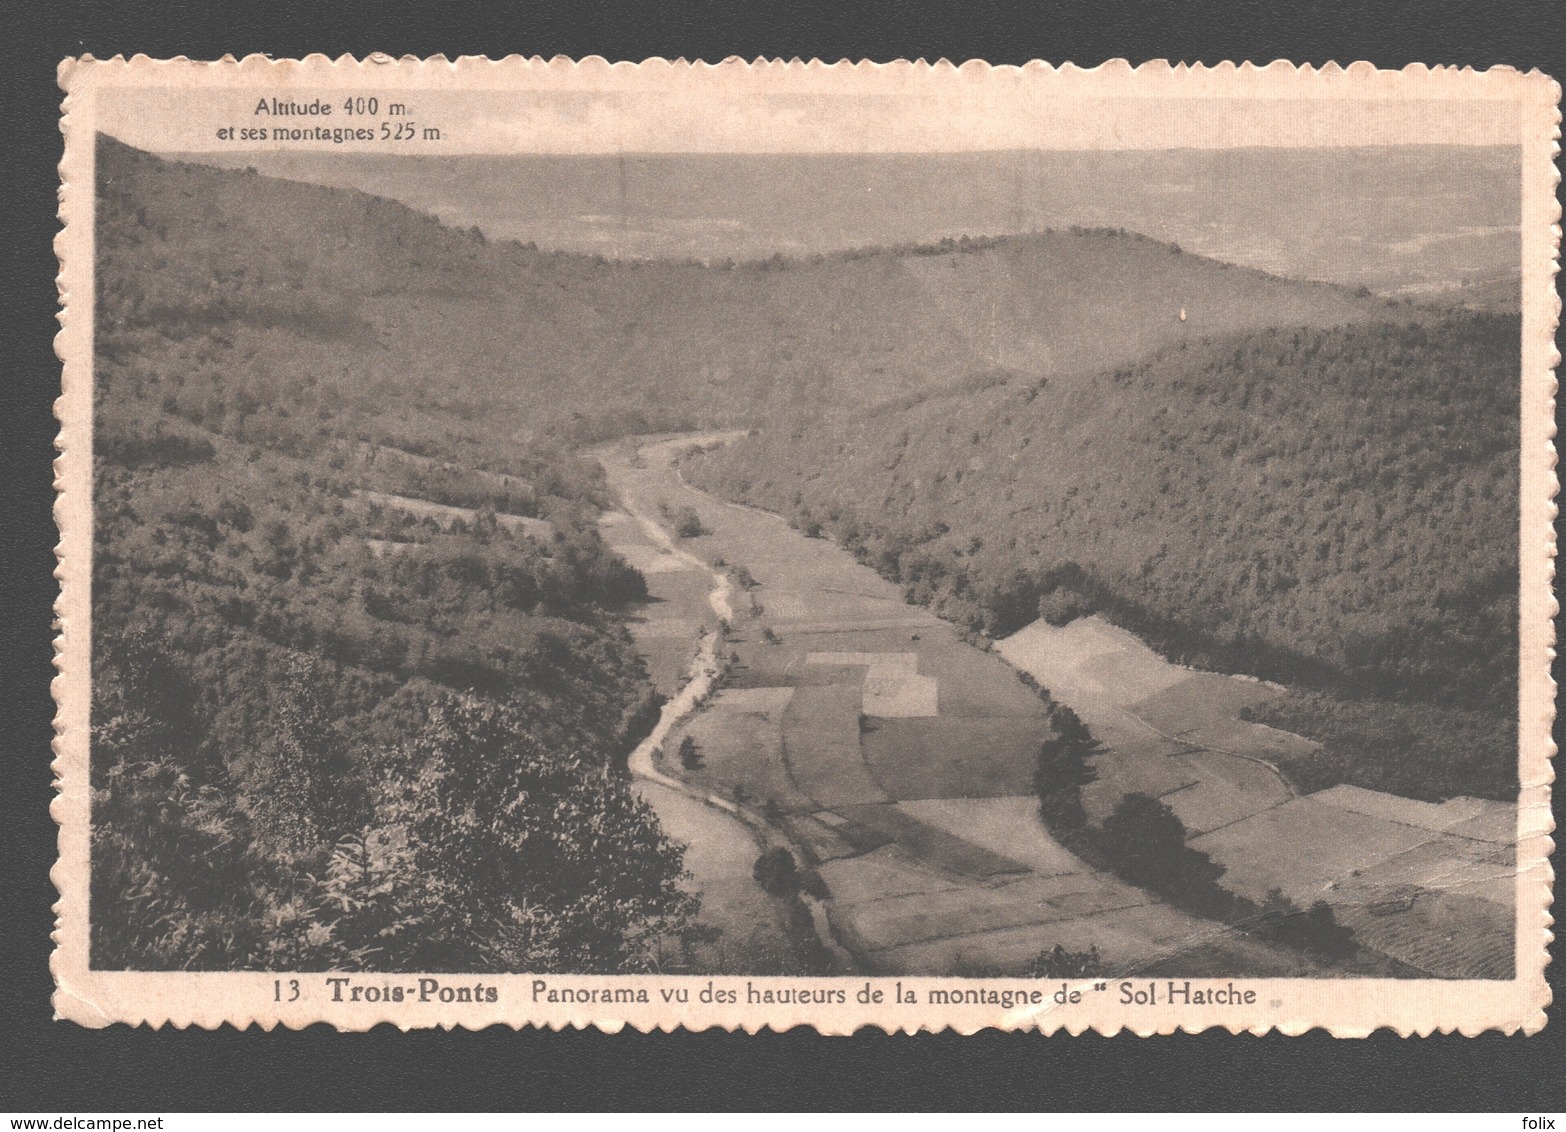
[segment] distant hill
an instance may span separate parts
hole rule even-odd
[[[1316,279],[1388,293],[1428,293],[1478,279],[1518,278],[1520,148],[1419,145],[1297,149],[1262,148],[1144,151],[1013,151],[935,154],[695,154],[419,156],[283,152],[217,152],[190,155],[191,159],[309,182],[357,189],[402,201],[457,226],[477,225],[492,240],[518,239],[551,250],[631,258],[760,259],[778,252],[799,258],[851,248],[935,242],[946,236],[1015,234],[1074,226],[1123,227],[1229,262],[1292,277]]]
[[[99,155],[106,198],[128,219],[120,238],[144,256],[150,243],[166,266],[114,309],[146,329],[222,322],[295,333],[283,364],[260,376],[230,365],[222,382],[263,415],[297,398],[342,397],[354,402],[365,419],[441,412],[577,442],[654,429],[752,422],[803,404],[857,409],[1010,379],[1067,376],[1128,363],[1172,342],[1271,326],[1325,326],[1388,318],[1388,302],[1334,286],[1292,281],[1190,255],[1169,244],[1114,230],[1072,230],[724,266],[674,262],[622,263],[489,242],[479,231],[455,231],[403,205],[361,193],[165,161],[105,138]],[[359,347],[346,353],[332,344],[349,338]],[[207,395],[200,380],[183,396]]]
[[[1396,657],[1398,634],[1500,601],[1515,568],[1512,516],[1501,504],[1515,489],[1516,318],[1452,314],[1237,268],[1120,230],[1072,230],[743,264],[622,263],[490,242],[396,203],[357,192],[166,161],[103,137],[99,145],[99,350],[170,377],[155,391],[158,409],[201,427],[305,453],[324,442],[368,441],[536,480],[549,515],[548,447],[654,430],[735,424],[762,428],[758,439],[709,458],[721,487],[783,510],[837,510],[894,537],[928,541],[962,567],[943,571],[996,591],[947,595],[1003,624],[1028,611],[1048,570],[1074,563],[1153,624],[1202,629],[1220,654],[1250,640],[1349,673],[1393,672],[1387,689],[1494,703],[1507,697],[1491,679],[1454,660],[1485,634],[1423,634],[1410,653],[1441,653],[1428,680]],[[141,370],[106,364],[101,391]],[[1000,597],[1021,570],[1020,599]]]

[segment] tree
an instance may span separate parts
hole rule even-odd
[[[1103,973],[1102,958],[1095,943],[1087,951],[1075,952],[1068,950],[1058,943],[1052,948],[1041,952],[1032,963],[1028,972],[1029,977],[1043,979],[1093,978]]]
[[[1185,847],[1185,827],[1169,806],[1145,794],[1133,793],[1123,797],[1103,824],[1105,846],[1115,864],[1117,873],[1131,883],[1160,892],[1170,891],[1177,887],[1181,876],[1179,861]]]
[[[696,771],[702,769],[703,763],[699,748],[691,735],[685,735],[678,746],[678,756],[681,766],[688,771]]]
[[[331,665],[310,654],[294,653],[287,655],[277,679],[273,734],[259,745],[258,771],[250,785],[256,796],[256,809],[286,854],[297,855],[316,851],[361,822],[363,793],[347,752],[347,743],[332,723],[337,714],[330,696],[338,681]]]
[[[1185,906],[1201,908],[1206,915],[1226,912],[1233,898],[1215,884],[1224,869],[1212,863],[1208,856],[1185,845],[1186,827],[1168,805],[1144,793],[1134,793],[1124,796],[1102,826],[1102,845],[1118,875],[1131,883],[1164,896]]]
[[[688,505],[674,510],[671,516],[676,535],[681,538],[694,538],[707,533],[698,513]]]
[[[1040,801],[1040,815],[1048,827],[1068,831],[1081,829],[1086,821],[1081,798],[1081,788],[1097,780],[1097,773],[1088,761],[1102,749],[1086,726],[1070,708],[1056,704],[1050,715],[1051,736],[1040,744],[1034,778],[1034,790]]]
[[[790,849],[777,847],[760,854],[753,867],[753,876],[764,891],[773,896],[791,897],[799,892],[801,882],[797,864]]]
[[[651,809],[589,753],[547,741],[547,720],[530,718],[523,709],[467,696],[448,696],[435,704],[410,755],[412,776],[391,786],[379,817],[412,847],[394,896],[404,915],[418,915],[424,924],[399,961],[435,969],[508,971],[527,970],[628,971],[647,965],[655,939],[679,930],[695,912],[695,899],[685,891],[682,851],[663,834]]]
[[[274,965],[281,968],[341,963],[324,937],[309,938],[316,901],[309,880],[258,850],[247,815],[235,804],[220,763],[200,757],[209,733],[197,709],[194,684],[181,666],[166,659],[172,650],[160,635],[143,627],[99,644],[94,683],[91,908],[92,962],[104,968],[221,970]]]
[[[1333,909],[1326,902],[1318,900],[1304,911],[1277,887],[1268,892],[1258,912],[1256,934],[1285,945],[1312,952],[1329,962],[1335,962],[1352,957],[1358,949],[1352,929],[1337,922]]]

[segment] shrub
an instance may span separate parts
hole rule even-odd
[[[106,431],[98,443],[100,454],[107,460],[127,469],[172,468],[210,462],[216,453],[212,444],[203,439],[194,439],[172,433],[158,431],[149,436],[111,434]]]
[[[1269,891],[1258,912],[1258,925],[1253,934],[1297,949],[1311,952],[1332,963],[1351,958],[1358,950],[1352,929],[1338,923],[1332,908],[1323,901],[1318,900],[1307,910],[1302,910],[1277,887]]]
[[[693,538],[708,533],[699,516],[693,508],[687,506],[675,509],[672,514],[672,520],[675,532],[679,538]]]
[[[1038,603],[1038,615],[1052,626],[1061,627],[1079,618],[1091,615],[1097,611],[1090,599],[1070,588],[1062,586],[1040,596]]]
[[[1040,745],[1034,777],[1034,789],[1040,801],[1040,816],[1050,828],[1065,832],[1080,830],[1086,821],[1081,799],[1081,788],[1097,780],[1097,774],[1088,760],[1098,753],[1100,746],[1086,726],[1070,708],[1058,704],[1051,713],[1050,722],[1053,734]]]
[[[786,897],[796,895],[800,889],[800,877],[798,867],[791,851],[783,847],[777,847],[760,854],[753,867],[753,876],[762,889],[770,895]]]
[[[1028,977],[1042,979],[1090,978],[1103,974],[1101,957],[1097,946],[1093,945],[1086,951],[1075,952],[1066,950],[1062,945],[1056,944],[1053,948],[1042,951],[1033,961],[1027,972]]]

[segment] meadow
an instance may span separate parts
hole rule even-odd
[[[1025,974],[1058,944],[1083,953],[1097,945],[1105,970],[1155,969],[1191,973],[1218,969],[1277,974],[1315,970],[1312,958],[1254,940],[1230,926],[1195,917],[1081,860],[1039,823],[1034,781],[1040,743],[1053,733],[1052,700],[1024,681],[999,654],[962,639],[958,628],[910,608],[890,585],[828,541],[789,530],[778,516],[721,503],[684,485],[668,458],[680,445],[646,445],[637,459],[607,461],[615,489],[647,514],[698,513],[703,533],[677,543],[715,570],[748,579],[723,640],[729,655],[721,688],[664,744],[663,773],[739,808],[754,828],[771,830],[797,861],[804,890],[823,901],[832,940],[849,955],[855,969],[893,973]],[[912,715],[876,691],[879,680],[925,679],[934,695]],[[1387,960],[1375,957],[1363,969],[1385,971]],[[745,862],[736,855],[727,867],[737,874]],[[728,820],[709,808],[708,824]],[[649,576],[654,591],[666,575]]]

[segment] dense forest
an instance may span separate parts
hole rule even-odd
[[[963,398],[933,398],[906,408],[757,429],[744,442],[689,457],[685,468],[693,483],[787,515],[807,533],[827,533],[903,586],[908,596],[996,637],[1041,617],[1057,623],[1098,611],[1181,662],[1280,681],[1308,691],[1264,718],[1328,741],[1331,752],[1304,776],[1313,787],[1344,780],[1424,796],[1433,790],[1507,797],[1515,791],[1517,481],[1519,330],[1514,315],[1426,312],[1422,319],[1322,329],[1270,329],[1184,343],[1087,381],[1015,381]],[[1446,709],[1445,723],[1391,729],[1354,706],[1390,703]],[[1403,741],[1388,745],[1368,737],[1399,729]]]
[[[95,966],[151,969],[332,968],[479,970],[634,970],[691,920],[680,855],[623,775],[623,758],[656,717],[657,702],[617,610],[646,591],[642,577],[609,552],[596,531],[606,492],[599,469],[541,438],[519,439],[459,405],[430,405],[424,384],[359,385],[363,354],[381,350],[347,308],[327,266],[374,268],[276,239],[233,265],[217,246],[224,221],[155,216],[122,177],[123,164],[147,161],[109,143],[100,150],[96,327],[92,955]],[[434,518],[396,503],[403,497],[468,509]]]

